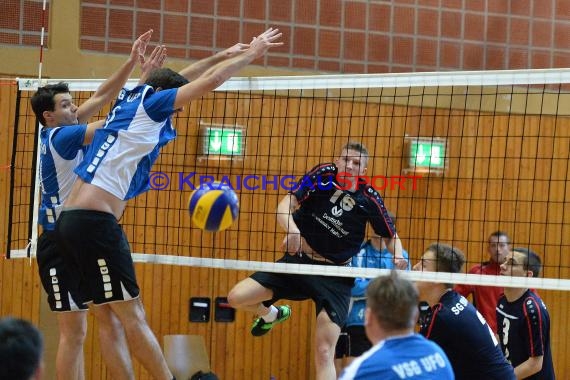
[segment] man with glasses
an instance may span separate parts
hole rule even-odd
[[[496,313],[499,329],[499,335],[501,347],[506,358],[513,366],[517,379],[553,380],[555,378],[550,345],[550,323],[549,314],[544,303],[539,296],[528,288],[504,288],[504,294],[499,300],[496,309]],[[537,254],[527,248],[515,248],[501,267],[501,275],[523,277],[538,277],[541,269],[541,261]]]

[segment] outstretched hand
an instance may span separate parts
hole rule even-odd
[[[261,56],[268,51],[271,47],[281,46],[285,43],[281,42],[276,42],[282,37],[282,33],[279,32],[279,29],[269,28],[258,36],[253,38],[250,44],[250,48],[248,49],[255,51],[257,57]]]
[[[130,57],[139,61],[141,65],[144,64],[144,57],[148,44],[150,41],[153,32],[152,28],[137,38],[133,43]]]
[[[236,43],[236,44],[226,49],[222,52],[225,56],[228,59],[238,55],[248,50],[250,46],[249,44],[240,43]]]
[[[167,57],[166,47],[163,45],[157,45],[154,49],[150,56],[146,60],[143,55],[141,61],[141,74],[147,74],[154,70],[162,67]]]

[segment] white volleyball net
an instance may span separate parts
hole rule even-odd
[[[407,272],[408,278],[451,282],[570,290],[570,260],[565,253],[570,245],[570,216],[563,211],[569,206],[570,112],[570,70],[423,73],[380,75],[235,78],[187,108],[173,120],[179,137],[164,148],[152,171],[150,191],[130,201],[121,221],[128,236],[136,262],[199,266],[251,271],[259,270],[359,277],[373,277],[383,271],[377,269],[275,264],[282,255],[280,248],[284,233],[276,223],[276,204],[306,172],[317,163],[334,161],[342,146],[351,140],[364,143],[370,154],[367,174],[372,186],[380,191],[388,209],[397,216],[396,229],[414,264],[428,245],[436,241],[450,244],[462,250],[467,258],[465,269],[488,260],[487,239],[493,231],[505,231],[511,238],[513,247],[529,247],[540,255],[543,262],[542,277],[529,279],[479,275]],[[37,125],[28,100],[38,86],[36,80],[21,80],[13,145],[8,250],[11,257],[33,256],[37,231]],[[192,189],[213,179],[231,184],[240,198],[240,217],[229,230],[216,233],[203,232],[192,225],[186,205]],[[100,81],[69,81],[76,103],[80,104],[100,85]],[[99,114],[104,119],[109,107]]]

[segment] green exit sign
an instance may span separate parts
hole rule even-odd
[[[203,139],[204,154],[213,155],[227,155],[229,156],[244,155],[244,129],[232,127],[224,128],[226,127],[206,127]]]
[[[446,165],[446,140],[412,140],[410,143],[410,166],[415,169],[434,170],[444,170]]]

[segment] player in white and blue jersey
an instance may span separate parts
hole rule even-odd
[[[368,286],[367,293],[366,322],[365,326],[366,334],[374,346],[352,362],[343,372],[340,377],[341,380],[375,380],[424,379],[453,380],[454,376],[451,365],[444,351],[436,344],[426,339],[422,336],[414,333],[414,327],[418,314],[417,306],[419,299],[418,292],[413,283],[398,276],[395,270],[389,275],[376,278]]]
[[[107,118],[104,128],[97,130],[81,164],[75,170],[79,177],[72,190],[56,223],[56,238],[62,249],[66,264],[73,268],[79,279],[79,293],[84,301],[92,303],[95,308],[108,306],[115,312],[124,328],[133,352],[154,379],[172,379],[157,340],[147,324],[143,306],[141,302],[128,241],[118,221],[121,217],[127,201],[149,189],[149,172],[162,147],[176,136],[171,120],[172,115],[193,99],[197,99],[217,87],[255,59],[266,53],[269,48],[282,45],[278,40],[281,36],[278,30],[271,28],[253,39],[249,45],[238,45],[237,54],[230,54],[213,66],[201,65],[201,70],[182,70],[183,75],[168,69],[159,69],[152,72],[143,84],[129,91],[125,90],[120,93],[116,103]],[[187,78],[201,71],[200,75],[189,83]]]
[[[43,230],[38,240],[37,251],[38,267],[43,286],[47,293],[49,306],[57,315],[60,336],[56,358],[56,372],[58,378],[84,379],[83,358],[83,344],[86,333],[86,305],[78,294],[78,282],[65,265],[53,232],[56,220],[68,196],[77,177],[73,170],[82,160],[86,145],[90,143],[95,130],[103,125],[103,121],[86,124],[86,122],[106,104],[110,102],[124,85],[138,62],[141,62],[142,76],[146,75],[152,69],[160,66],[165,56],[163,47],[157,47],[149,60],[144,60],[144,53],[153,31],[148,31],[135,41],[129,58],[123,66],[99,87],[91,97],[78,107],[74,103],[67,83],[50,84],[39,88],[30,101],[38,120],[43,127],[40,133],[40,181],[42,198],[39,213],[39,220]],[[132,378],[133,371],[126,341],[123,331],[111,310],[99,309],[93,311],[99,321],[103,321],[100,326],[99,335],[102,347],[106,347],[103,353],[104,360],[113,375],[118,378]]]
[[[513,369],[502,354],[500,347],[490,326],[483,317],[467,299],[455,291],[452,284],[425,282],[416,282],[422,302],[419,322],[421,334],[438,344],[446,353],[453,367],[456,379],[460,380],[516,380]],[[465,261],[464,254],[456,248],[442,243],[434,243],[429,246],[413,269],[419,271],[459,273]]]
[[[496,310],[499,339],[503,353],[509,362],[513,365],[517,378],[536,380],[555,380],[555,375],[550,344],[550,317],[545,305],[541,298],[534,292],[527,288],[512,288],[506,287],[503,295],[499,300]],[[525,248],[514,248],[507,258],[506,262],[501,265],[501,276],[538,277],[542,266],[539,256],[534,252]]]

